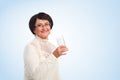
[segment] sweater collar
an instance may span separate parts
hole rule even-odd
[[[47,39],[43,39],[36,35],[35,38],[41,42],[47,42],[49,40]]]

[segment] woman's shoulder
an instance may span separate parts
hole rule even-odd
[[[38,43],[35,38],[34,40],[33,38],[33,40],[27,43],[25,47],[27,48],[31,47],[35,47]]]

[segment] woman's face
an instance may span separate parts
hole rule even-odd
[[[35,26],[35,30],[34,31],[35,35],[36,35],[41,38],[44,39],[48,39],[48,36],[50,33],[51,28],[50,30],[50,24],[48,20],[36,19]]]

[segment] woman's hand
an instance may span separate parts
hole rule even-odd
[[[60,45],[62,46],[57,47],[53,53],[53,55],[57,58],[61,56],[61,55],[65,55],[65,52],[69,50],[68,49],[66,46]]]

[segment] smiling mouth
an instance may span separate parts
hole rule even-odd
[[[41,33],[45,33],[49,31],[41,31]]]

